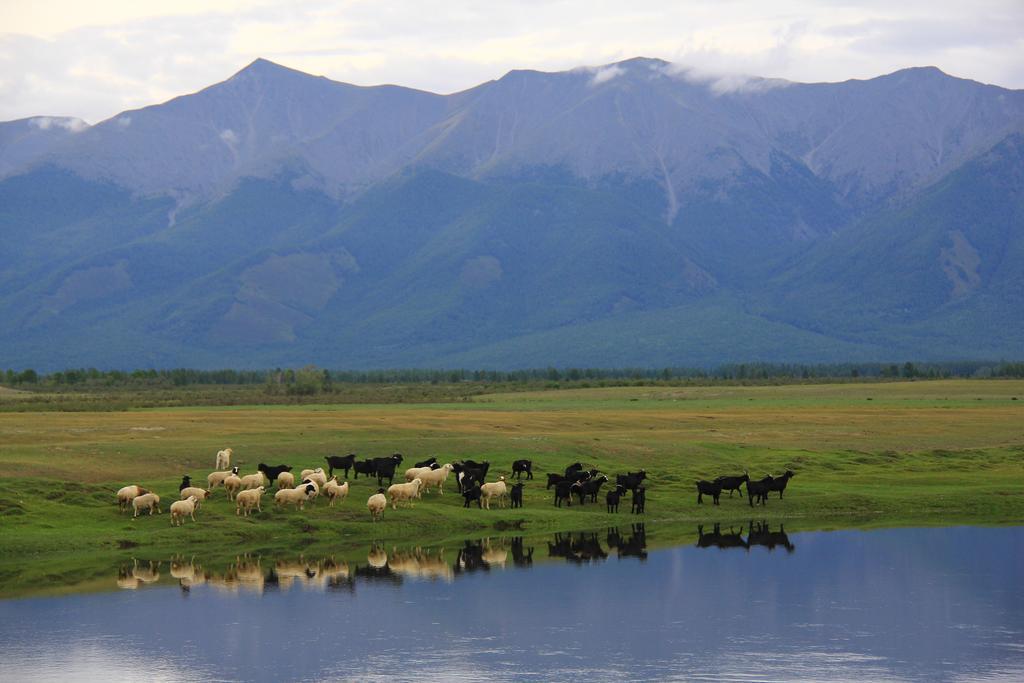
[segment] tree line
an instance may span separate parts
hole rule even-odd
[[[702,380],[709,381],[770,381],[815,380],[985,378],[1024,378],[1024,362],[999,361],[919,362],[906,361],[902,363],[791,364],[769,363],[724,364],[711,369],[680,367],[650,368],[540,368],[515,370],[421,369],[329,370],[310,365],[299,368],[279,368],[259,370],[207,370],[183,368],[168,369],[104,370],[93,368],[68,369],[50,373],[40,373],[32,369],[7,369],[0,378],[3,384],[10,386],[69,387],[182,387],[206,385],[264,385],[268,392],[301,394],[331,391],[336,384],[438,384],[472,382],[492,384],[513,383],[664,381]]]

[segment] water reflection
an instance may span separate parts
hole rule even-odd
[[[376,544],[353,549],[275,557],[253,553],[217,559],[185,556],[131,560],[103,572],[108,593],[0,601],[0,680],[119,680],[118,671],[144,672],[149,680],[389,680],[418,678],[464,680],[584,678],[589,681],[650,680],[1024,680],[1024,529],[901,529],[871,532],[792,533],[779,524],[754,523],[666,529],[650,523],[544,536],[486,537],[431,547]]]
[[[162,566],[169,565],[169,578],[176,580],[182,592],[188,593],[193,587],[203,585],[224,593],[262,593],[274,590],[354,590],[357,582],[368,581],[401,585],[404,579],[450,583],[460,575],[510,568],[531,568],[537,543],[544,543],[547,549],[545,559],[580,564],[605,562],[613,551],[618,559],[635,558],[642,562],[647,560],[647,535],[644,523],[635,523],[627,529],[612,526],[605,532],[574,532],[556,533],[546,538],[494,537],[466,540],[453,551],[440,547],[421,547],[403,548],[374,542],[367,551],[365,562],[350,563],[332,556],[282,558],[269,560],[259,555],[241,554],[221,569],[206,568],[193,557],[174,556],[168,561],[153,560],[145,561],[134,560],[118,567],[116,581],[117,588],[129,590],[160,583]]]
[[[747,527],[749,531],[747,537],[743,537],[744,527],[740,526],[738,532],[730,525],[728,533],[723,533],[720,524],[714,524],[712,532],[705,532],[703,524],[698,526],[698,538],[695,546],[701,548],[716,547],[720,549],[742,548],[749,551],[752,546],[765,546],[770,552],[777,547],[783,547],[788,554],[794,552],[795,548],[785,531],[784,526],[780,524],[778,531],[771,531],[770,526],[767,522],[756,522],[750,521]]]

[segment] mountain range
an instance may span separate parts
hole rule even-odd
[[[931,67],[911,68],[868,80],[806,84],[772,79],[704,76],[660,60],[637,58],[614,64],[554,73],[516,71],[463,92],[442,95],[396,86],[358,87],[257,60],[221,84],[91,125],[77,119],[39,116],[0,125],[0,365],[48,370],[69,367],[262,367],[311,363],[338,368],[396,367],[693,366],[739,361],[809,362],[1020,358],[1024,345],[1024,93],[954,77]]]

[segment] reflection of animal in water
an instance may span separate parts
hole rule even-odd
[[[489,571],[490,567],[483,559],[483,546],[481,541],[471,541],[467,540],[459,550],[453,569],[455,574],[468,573],[479,571]]]
[[[128,565],[123,565],[118,568],[117,585],[119,588],[129,590],[136,590],[141,584],[140,580],[136,578],[132,575],[132,567]]]
[[[646,536],[645,525],[642,523],[636,523],[632,525],[630,537],[618,545],[618,555],[619,559],[626,557],[636,557],[642,562],[646,561],[647,557],[646,544]]]
[[[781,546],[785,548],[788,554],[794,552],[795,547],[790,541],[784,529],[784,525],[780,524],[778,532],[771,532],[767,521],[758,523],[750,522],[749,528],[750,532],[747,539],[748,547],[756,545],[765,546],[771,551],[777,546]]]
[[[531,545],[524,554],[523,545],[523,537],[520,536],[511,538],[511,549],[513,565],[517,567],[530,567],[533,563],[533,555],[534,549]]]
[[[720,524],[716,523],[711,533],[705,533],[703,525],[698,525],[698,534],[697,547],[703,548],[716,547],[721,549],[734,548],[748,548],[748,544],[742,537],[743,530],[742,526],[737,534],[731,527],[729,534],[722,534],[720,528]]]
[[[159,580],[160,576],[159,567],[161,563],[152,561],[143,564],[139,564],[138,560],[133,560],[133,565],[131,573],[134,578],[144,583],[153,583]]]
[[[410,577],[423,579],[451,581],[453,576],[453,568],[445,561],[443,548],[432,550],[425,550],[420,547],[410,550],[400,550],[394,547],[387,563],[392,571]]]
[[[490,566],[498,566],[503,567],[507,561],[508,554],[508,550],[504,547],[504,543],[500,541],[496,544],[492,544],[491,539],[487,538],[483,543],[482,559]]]
[[[549,557],[561,557],[572,563],[585,563],[605,561],[607,554],[602,547],[596,533],[590,532],[575,532],[573,533],[555,533],[553,542],[548,542]]]
[[[403,580],[402,576],[392,571],[386,562],[382,567],[374,567],[369,565],[357,566],[355,569],[355,576],[357,579],[377,582],[383,582],[395,584],[402,584]]]
[[[386,551],[381,546],[374,544],[368,553],[367,557],[367,561],[370,567],[377,569],[386,567],[388,563],[388,557]]]

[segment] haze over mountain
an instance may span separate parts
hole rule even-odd
[[[258,60],[224,82],[163,104],[128,111],[91,127],[73,118],[38,117],[0,125],[0,364],[48,369],[70,366],[269,366],[312,362],[331,367],[412,366],[693,365],[742,360],[811,361],[1021,357],[1024,330],[1024,93],[952,77],[926,66],[863,81],[809,84],[752,78],[704,78],[661,60],[640,59],[558,73],[519,71],[447,97],[395,86],[356,87]]]

